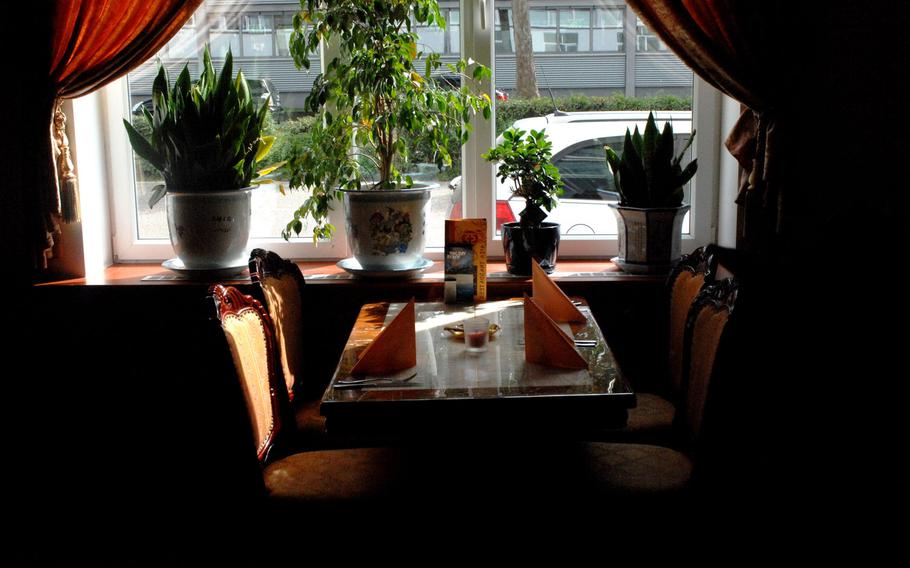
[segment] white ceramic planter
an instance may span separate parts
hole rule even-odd
[[[245,263],[250,229],[252,187],[243,189],[214,192],[166,193],[166,206],[170,239],[176,254],[187,269],[213,269],[234,267]]]
[[[686,213],[689,209],[689,205],[667,208],[639,208],[620,206],[611,202],[610,206],[616,215],[618,234],[619,255],[611,259],[623,270],[632,273],[667,273],[681,256],[681,226]]]
[[[411,189],[374,191],[376,190],[344,191],[344,201],[347,237],[354,257],[365,270],[380,270],[403,269],[416,266],[423,258],[426,236],[426,210],[429,203],[432,184],[417,184]]]

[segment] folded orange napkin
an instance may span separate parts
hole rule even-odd
[[[351,370],[351,375],[362,374],[378,374],[391,373],[416,366],[415,302],[412,298],[401,311],[373,340],[370,344],[361,354],[357,362]]]
[[[528,362],[537,363],[553,367],[568,369],[585,369],[589,365],[576,349],[573,340],[544,312],[535,299],[524,294],[524,323],[525,357]]]
[[[565,294],[536,262],[532,262],[532,295],[536,303],[550,318],[559,323],[583,323],[587,321],[585,317]]]

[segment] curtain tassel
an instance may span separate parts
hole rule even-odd
[[[58,101],[55,109],[53,133],[56,163],[57,178],[60,206],[60,212],[62,219],[65,223],[72,223],[78,221],[80,217],[79,207],[78,182],[74,169],[66,133],[66,116],[62,108],[62,101]]]

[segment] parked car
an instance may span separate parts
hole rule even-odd
[[[270,79],[263,78],[261,79],[247,79],[248,84],[252,98],[265,100],[270,97],[269,108],[273,114],[280,114],[283,110],[280,100],[280,94],[278,90]],[[141,114],[141,108],[144,107],[151,112],[153,109],[153,103],[151,98],[147,98],[134,103],[131,109],[131,113],[137,116]]]
[[[616,234],[615,218],[607,205],[620,199],[605,159],[604,146],[608,145],[621,155],[626,128],[633,130],[637,126],[642,132],[648,117],[648,111],[598,111],[594,112],[557,112],[545,116],[525,118],[515,122],[514,126],[523,130],[544,130],[553,144],[553,164],[559,169],[564,185],[564,192],[557,206],[548,214],[547,221],[560,223],[562,235]],[[496,177],[496,230],[500,231],[502,223],[516,221],[524,205],[523,200],[512,198],[511,188]],[[665,121],[672,122],[678,152],[686,144],[691,130],[691,111],[654,111],[660,129]],[[461,177],[457,176],[448,184],[452,191],[452,206],[449,218],[461,217]]]
[[[456,74],[443,74],[435,78],[440,86],[447,87],[454,89],[459,89],[461,85],[461,76]],[[495,89],[495,99],[501,101],[507,101],[509,97],[507,93],[499,89]]]

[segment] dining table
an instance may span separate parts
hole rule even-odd
[[[585,318],[585,323],[559,324],[588,364],[585,369],[563,369],[526,361],[523,298],[513,298],[466,305],[429,302],[415,303],[416,367],[380,376],[352,376],[351,371],[363,351],[407,304],[395,302],[369,303],[361,308],[333,377],[324,394],[320,408],[330,434],[376,435],[387,434],[411,437],[480,434],[566,433],[583,435],[595,429],[624,427],[629,409],[636,405],[636,396],[620,368],[585,300],[572,298]],[[490,321],[490,339],[485,350],[472,353],[464,341],[463,322],[479,316]]]

